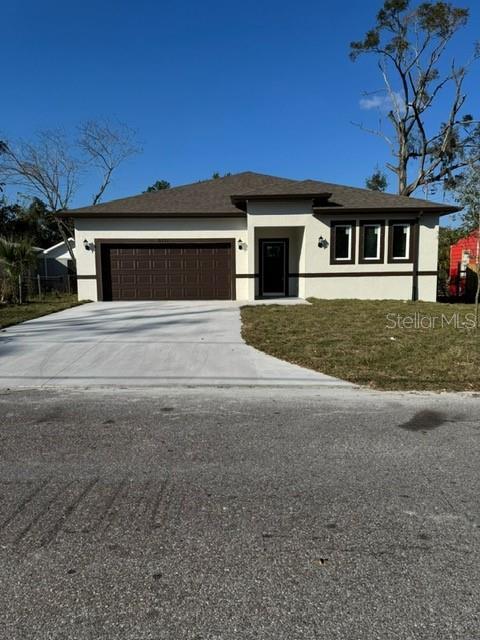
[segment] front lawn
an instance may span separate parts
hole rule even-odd
[[[32,319],[82,304],[84,302],[78,302],[76,295],[51,296],[41,301],[29,302],[19,305],[0,304],[0,329]]]
[[[380,389],[401,390],[438,390],[466,391],[480,390],[480,330],[465,327],[461,323],[474,324],[474,310],[473,305],[388,301],[332,300],[310,299],[311,305],[284,306],[278,305],[249,306],[242,308],[243,336],[247,343],[262,351],[282,359],[358,384]]]

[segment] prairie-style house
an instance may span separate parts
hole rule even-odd
[[[290,296],[303,298],[416,299],[435,301],[437,292],[437,261],[439,216],[458,210],[450,205],[312,180],[295,180],[248,172],[116,200],[63,213],[74,220],[79,299],[99,300],[228,300],[251,301],[257,298],[280,298]]]

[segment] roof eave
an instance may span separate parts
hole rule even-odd
[[[221,217],[236,218],[242,218],[246,217],[246,213],[242,211],[234,212],[229,211],[223,212],[174,212],[109,212],[73,210],[59,213],[57,217],[66,218],[131,218],[135,219],[140,218],[217,218]]]
[[[333,207],[314,207],[313,211],[316,216],[324,214],[346,214],[365,213],[375,215],[382,215],[386,213],[391,214],[396,213],[403,214],[414,213],[412,214],[425,213],[434,213],[440,215],[445,215],[458,212],[462,210],[460,207],[452,206],[428,206],[424,207],[420,206],[400,207],[345,207],[341,206]]]

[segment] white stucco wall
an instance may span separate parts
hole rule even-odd
[[[84,250],[84,239],[92,244],[99,239],[202,239],[235,239],[236,274],[248,273],[247,251],[238,249],[238,240],[246,241],[247,237],[245,219],[237,218],[228,219],[212,218],[207,219],[191,218],[166,219],[154,218],[111,218],[95,219],[75,219],[75,234],[78,281],[78,293],[79,299],[97,300],[97,284],[95,278],[83,279],[82,276],[96,276],[95,252]],[[248,296],[248,279],[238,278],[236,282],[236,297],[240,300],[246,300]]]
[[[401,273],[412,273],[413,263],[388,263],[388,221],[398,219],[414,219],[415,214],[355,215],[326,214],[320,217],[312,215],[311,200],[249,202],[247,219],[195,218],[162,219],[158,218],[128,218],[75,219],[75,232],[79,298],[97,300],[95,253],[83,248],[84,239],[93,244],[96,239],[177,239],[226,238],[235,240],[236,275],[258,275],[258,240],[262,237],[288,237],[290,241],[290,271],[307,275],[290,279],[290,293],[302,297],[380,299],[410,299],[412,291],[412,276]],[[330,220],[372,220],[377,217],[386,223],[385,236],[384,263],[359,264],[359,230],[357,226],[355,252],[356,263],[330,265]],[[420,248],[419,271],[436,272],[438,248],[438,215],[423,215],[419,236]],[[238,300],[253,300],[258,292],[258,277],[236,279],[236,296]],[[436,275],[419,275],[419,299],[435,301],[436,297]],[[328,245],[325,249],[317,246],[320,235],[327,240]],[[238,240],[246,241],[246,248],[239,251]],[[385,273],[399,272],[399,275],[371,275]],[[89,275],[90,279],[81,278]]]
[[[268,233],[268,227],[275,227],[274,235],[282,237],[280,225],[287,228],[284,237],[288,237],[289,229],[303,225],[304,231],[300,257],[300,272],[309,276],[299,278],[299,292],[300,297],[378,299],[410,299],[412,294],[412,276],[400,274],[413,271],[413,263],[388,263],[388,221],[414,219],[417,214],[360,214],[327,214],[319,217],[311,215],[311,201],[294,200],[289,202],[264,201],[248,203],[248,232],[250,241]],[[358,263],[360,235],[358,225],[361,220],[377,219],[385,221],[384,248],[384,259],[382,263],[363,263]],[[343,220],[356,221],[357,225],[355,237],[355,264],[330,264],[331,222]],[[438,215],[427,214],[422,216],[419,239],[420,252],[419,271],[437,272],[438,246]],[[418,281],[419,300],[436,301],[437,285],[437,275],[420,275]],[[258,273],[255,256],[249,256],[249,269],[254,269]],[[328,246],[322,249],[318,246],[320,236],[327,240]],[[399,275],[371,276],[376,273],[385,273],[399,272]],[[356,274],[351,276],[332,277],[334,273],[343,274]],[[253,283],[248,294],[253,295]],[[328,277],[321,276],[328,273]]]

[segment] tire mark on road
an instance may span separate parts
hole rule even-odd
[[[70,481],[62,486],[46,504],[43,509],[41,509],[37,515],[33,517],[27,525],[21,531],[14,539],[14,544],[17,545],[26,537],[33,527],[43,516],[47,514],[49,509],[56,501],[73,483],[73,481]]]
[[[102,529],[102,533],[105,533],[110,527],[118,514],[118,512],[114,509],[114,505],[121,495],[128,493],[127,480],[125,477],[118,485],[111,497],[107,502],[104,508],[104,511],[97,524],[96,529],[100,528],[103,522],[105,523]]]
[[[100,478],[97,484],[76,509],[62,529],[65,533],[77,535],[94,534],[100,529],[101,525],[104,520],[109,509],[115,501],[116,495],[119,488],[119,483],[115,483],[107,482]]]
[[[153,501],[150,516],[149,528],[150,532],[165,527],[165,517],[166,507],[167,489],[170,483],[168,479],[163,481]],[[161,512],[164,517],[160,517],[160,521],[158,521]]]
[[[167,479],[164,484],[156,512],[152,514],[151,527],[151,532],[156,531],[162,531],[174,523],[178,519],[184,508],[186,500],[186,495],[184,491],[179,490],[179,486],[170,479]]]
[[[62,528],[67,520],[74,512],[83,500],[95,486],[98,483],[99,479],[95,478],[87,484],[87,485],[71,503],[66,508],[55,524],[45,536],[41,539],[39,547],[48,546],[55,538]]]
[[[12,512],[0,525],[0,531],[3,531],[27,506],[47,485],[51,479],[50,477],[44,481],[39,484],[31,493],[24,498]]]
[[[143,492],[143,496],[139,503],[143,506],[142,511],[142,521],[143,525],[142,528],[144,533],[149,531],[149,514],[151,506],[152,498],[152,494],[154,494],[154,489],[155,485],[153,480],[150,480],[145,483],[145,487]]]

